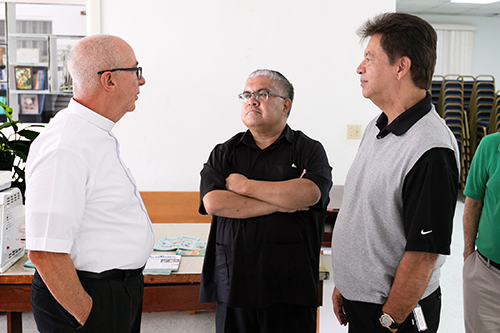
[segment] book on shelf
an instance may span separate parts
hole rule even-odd
[[[182,236],[180,237],[160,237],[156,242],[154,246],[154,250],[159,251],[174,251],[178,249],[185,250],[192,250],[198,242],[200,237],[194,237]]]
[[[205,242],[197,242],[193,248],[194,249],[190,250],[177,249],[176,252],[177,255],[186,256],[203,256],[205,255],[207,243]]]
[[[168,275],[172,272],[178,270],[181,261],[182,255],[151,255],[148,259],[143,274],[158,275]]]
[[[33,84],[33,89],[36,90],[43,90],[45,81],[45,77],[46,75],[44,70],[37,70],[37,71],[34,77]]]
[[[39,110],[40,110],[39,113],[42,114],[44,109],[45,104],[45,100],[46,96],[45,93],[43,96],[42,94]]]

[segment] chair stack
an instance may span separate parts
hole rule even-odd
[[[436,108],[437,110],[441,91],[444,79],[444,76],[440,75],[434,75],[432,79],[431,86],[429,90],[429,92],[432,98],[432,102]]]
[[[490,115],[488,134],[497,133],[495,132],[500,132],[500,90],[495,93],[495,99],[491,112],[491,117]]]
[[[446,75],[444,80],[443,87],[439,104],[440,114],[443,118],[455,137],[459,148],[461,169],[460,172],[460,180],[462,192],[463,192],[469,168],[470,168],[470,145],[469,128],[467,114],[464,108],[464,81],[463,77],[456,75],[450,76]]]
[[[463,75],[464,91],[464,102],[463,104],[464,110],[469,110],[470,100],[471,99],[474,86],[474,85],[476,81],[475,77],[468,75]]]
[[[490,120],[496,97],[495,92],[495,84],[493,76],[489,75],[481,75],[476,77],[476,78],[470,102],[468,114],[469,118],[472,155],[473,155],[482,137],[486,136],[488,133],[490,125]]]
[[[460,177],[462,190],[463,191],[473,155],[481,138],[491,133],[500,132],[500,90],[495,92],[495,86],[494,77],[490,75],[483,75],[475,76],[450,74],[450,75],[441,76],[437,75],[433,77],[432,83],[429,92],[433,98],[433,102],[436,106],[436,110],[443,118],[457,140],[460,151],[461,169],[461,173]],[[436,103],[436,96],[438,96]]]
[[[439,97],[437,109],[438,113],[443,117],[446,105],[451,104],[458,104],[463,105],[463,93],[464,89],[462,76],[458,75],[454,75],[450,74],[445,76],[443,81],[442,86]]]

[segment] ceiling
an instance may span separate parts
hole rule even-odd
[[[478,16],[493,17],[500,16],[500,1],[495,3],[483,5],[477,4],[452,3],[448,0],[396,0],[396,8],[398,12],[404,12],[414,14],[433,14],[456,15]]]

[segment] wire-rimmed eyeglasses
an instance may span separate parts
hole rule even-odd
[[[139,81],[142,77],[142,67],[133,67],[131,68],[118,68],[107,70],[99,71],[97,74],[101,75],[106,72],[125,71],[136,71],[137,78]]]
[[[241,102],[246,102],[251,99],[252,95],[253,95],[255,99],[260,101],[264,101],[268,100],[269,96],[271,96],[278,97],[283,99],[287,99],[288,98],[273,93],[269,91],[265,90],[259,90],[253,93],[249,92],[244,92],[239,94],[238,97]]]

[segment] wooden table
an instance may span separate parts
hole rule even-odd
[[[201,277],[201,271],[204,257],[183,257],[178,271],[168,275],[144,275],[145,284],[144,293],[143,312],[191,312],[215,310],[215,303],[199,303],[198,299]],[[6,272],[0,275],[0,312],[7,312],[7,333],[22,333],[22,312],[31,312],[30,295],[31,282],[34,270],[27,271],[22,267],[27,259],[26,255]],[[160,236],[174,237],[185,236],[200,237],[200,241],[207,241],[210,225],[206,223],[173,223],[163,224],[153,223],[156,241]],[[323,280],[329,279],[329,272],[321,257],[320,270],[319,306],[322,306]],[[170,253],[153,251],[154,254],[164,253]]]

